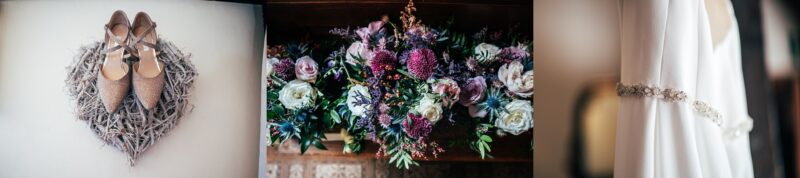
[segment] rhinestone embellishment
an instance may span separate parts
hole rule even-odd
[[[662,99],[668,102],[685,103],[690,104],[692,109],[713,122],[721,128],[723,124],[723,118],[721,114],[707,103],[699,100],[690,100],[685,92],[680,90],[669,88],[662,89],[658,87],[641,84],[629,84],[617,83],[617,92],[618,96],[648,97],[653,97]]]

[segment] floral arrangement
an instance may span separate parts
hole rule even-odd
[[[334,29],[329,32],[339,37],[341,47],[325,56],[312,58],[315,49],[306,43],[273,46],[268,48],[266,71],[268,77],[267,116],[270,141],[274,144],[293,139],[298,140],[302,154],[311,146],[326,149],[321,142],[326,139],[324,133],[338,128],[345,139],[344,151],[349,154],[363,151],[363,145],[368,141],[381,145],[375,156],[385,157],[398,167],[408,169],[410,165],[417,165],[416,159],[426,159],[430,156],[436,157],[446,149],[433,137],[435,129],[444,129],[456,125],[469,127],[463,142],[454,141],[450,144],[466,144],[484,158],[488,156],[491,148],[490,144],[495,136],[519,135],[533,128],[533,109],[531,104],[533,92],[533,65],[531,42],[514,33],[489,33],[486,28],[471,36],[455,32],[446,27],[435,28],[425,25],[412,14],[417,8],[410,2],[401,13],[400,24],[392,23],[386,15],[380,20],[369,23],[366,27],[354,29]]]

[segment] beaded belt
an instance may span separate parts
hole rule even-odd
[[[662,88],[640,84],[629,84],[617,83],[617,95],[622,96],[649,97],[653,97],[670,102],[675,102],[691,104],[693,110],[699,113],[709,119],[721,128],[724,121],[721,114],[707,103],[696,99],[688,99],[688,98],[685,92],[680,90],[669,88],[662,89]]]

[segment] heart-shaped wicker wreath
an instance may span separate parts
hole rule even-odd
[[[73,62],[68,68],[68,73],[66,81],[66,87],[71,98],[75,100],[75,114],[78,119],[86,122],[94,133],[107,144],[112,145],[127,154],[130,164],[134,165],[137,158],[160,138],[166,135],[178,122],[191,107],[188,101],[197,73],[196,69],[189,59],[191,55],[182,53],[174,44],[165,40],[159,39],[158,44],[159,51],[158,58],[165,66],[165,75],[166,79],[161,98],[155,108],[149,111],[144,109],[137,99],[132,90],[125,98],[118,111],[114,113],[107,113],[104,108],[97,92],[96,80],[105,56],[103,52],[105,46],[101,41],[81,47]],[[139,59],[131,57],[128,62],[132,62]]]

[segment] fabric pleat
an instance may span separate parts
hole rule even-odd
[[[659,97],[635,96],[621,96],[616,141],[614,176],[622,178],[634,178],[647,177],[666,178],[679,177],[684,178],[753,177],[753,172],[748,133],[752,126],[752,121],[747,112],[741,61],[738,27],[734,18],[730,30],[715,49],[713,44],[704,0],[629,0],[622,3],[621,30],[622,41],[621,84],[640,84],[683,91],[691,101],[700,101],[709,105],[721,114],[723,122],[719,125],[700,112],[689,102],[671,102]],[[735,18],[728,2],[730,16]]]

